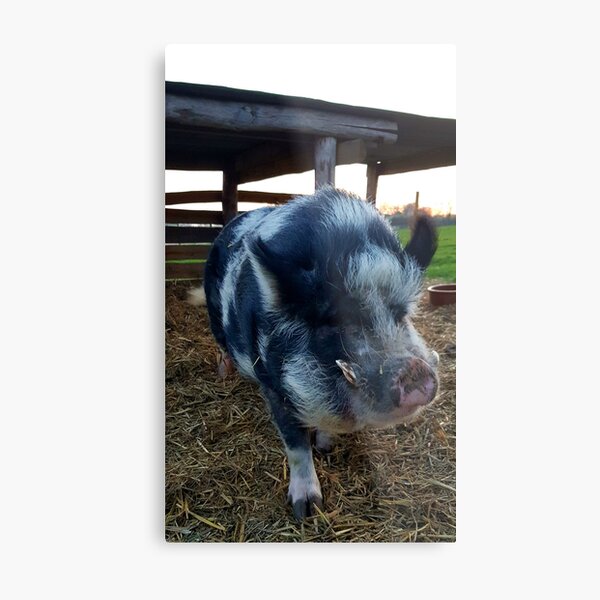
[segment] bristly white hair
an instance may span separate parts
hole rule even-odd
[[[255,364],[248,355],[242,352],[235,350],[235,348],[232,348],[232,355],[236,365],[241,373],[248,378],[257,381],[254,369]]]
[[[353,255],[349,258],[345,281],[349,293],[368,304],[373,294],[377,294],[386,302],[405,306],[409,315],[413,312],[421,292],[422,273],[418,265],[410,256],[406,255],[402,263],[396,255],[384,248],[368,243],[364,250]]]
[[[258,209],[252,210],[245,214],[243,218],[239,223],[235,224],[235,228],[232,234],[231,239],[230,246],[238,242],[248,233],[256,230],[261,222],[268,216],[270,215],[270,209],[264,207]]]
[[[326,384],[327,378],[322,366],[309,352],[305,351],[294,355],[285,361],[282,371],[282,380],[286,389],[292,395],[291,400],[305,425],[315,427],[319,426],[324,429],[328,429],[326,424],[330,421],[335,420],[335,407],[331,404],[330,391]]]
[[[317,193],[322,201],[327,201],[325,205],[326,208],[322,217],[322,222],[325,227],[329,229],[341,229],[351,230],[365,239],[369,224],[376,220],[387,225],[387,222],[383,219],[374,206],[361,199],[356,195],[327,186],[320,189]]]
[[[274,276],[269,270],[265,268],[249,248],[247,241],[245,244],[245,252],[249,260],[262,297],[264,310],[269,312],[274,310],[280,305],[279,290],[278,285]]]
[[[298,196],[269,214],[260,227],[260,236],[263,241],[267,242],[277,235],[290,221],[291,217],[306,205],[314,204],[321,205],[325,208],[321,222],[327,227],[335,228],[340,226],[354,229],[364,237],[366,233],[366,225],[374,219],[381,219],[382,222],[387,223],[379,214],[373,206],[352,193],[337,189],[331,186],[325,186],[316,191],[314,195]]]
[[[238,252],[234,253],[227,264],[225,273],[220,290],[220,294],[222,321],[224,327],[227,327],[229,323],[229,312],[230,306],[234,303],[235,295],[235,291],[238,281],[242,265],[247,255],[245,248],[241,248]]]

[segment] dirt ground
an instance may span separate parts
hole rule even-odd
[[[286,500],[289,473],[284,452],[256,386],[235,374],[223,382],[216,379],[217,346],[210,332],[206,309],[194,307],[184,302],[190,283],[167,283],[166,292],[166,540],[176,542],[453,542],[456,530],[455,511],[455,306],[431,308],[424,293],[414,324],[430,346],[440,354],[440,389],[436,401],[414,423],[376,431],[365,431],[341,436],[332,453],[324,457],[315,453],[315,465],[324,495],[324,512],[300,524],[295,521]]]

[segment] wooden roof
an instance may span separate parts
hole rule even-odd
[[[254,181],[285,174],[303,172],[314,168],[314,148],[316,139],[326,136],[337,139],[337,164],[361,163],[373,165],[379,175],[456,165],[456,120],[333,103],[313,99],[222,87],[172,82],[166,82],[166,168],[184,170],[233,170],[239,183]]]

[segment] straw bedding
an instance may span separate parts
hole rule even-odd
[[[216,381],[217,346],[210,332],[206,309],[190,306],[185,300],[190,283],[167,283],[166,300],[166,540],[176,542],[453,542],[455,536],[455,306],[430,308],[425,294],[413,323],[429,345],[440,353],[440,389],[436,401],[414,423],[380,430],[358,432],[340,437],[332,452],[325,457],[315,453],[315,466],[323,489],[324,511],[300,524],[295,521],[286,500],[289,473],[284,452],[256,386],[235,374],[224,381]]]

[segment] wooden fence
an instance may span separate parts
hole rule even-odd
[[[170,208],[170,206],[186,203],[222,202],[223,193],[219,191],[198,191],[165,193],[165,270],[166,280],[202,280],[205,262],[213,242],[221,231],[224,224],[223,210],[194,210]],[[293,198],[294,194],[242,191],[237,191],[237,202],[250,202],[274,205],[283,204]]]

